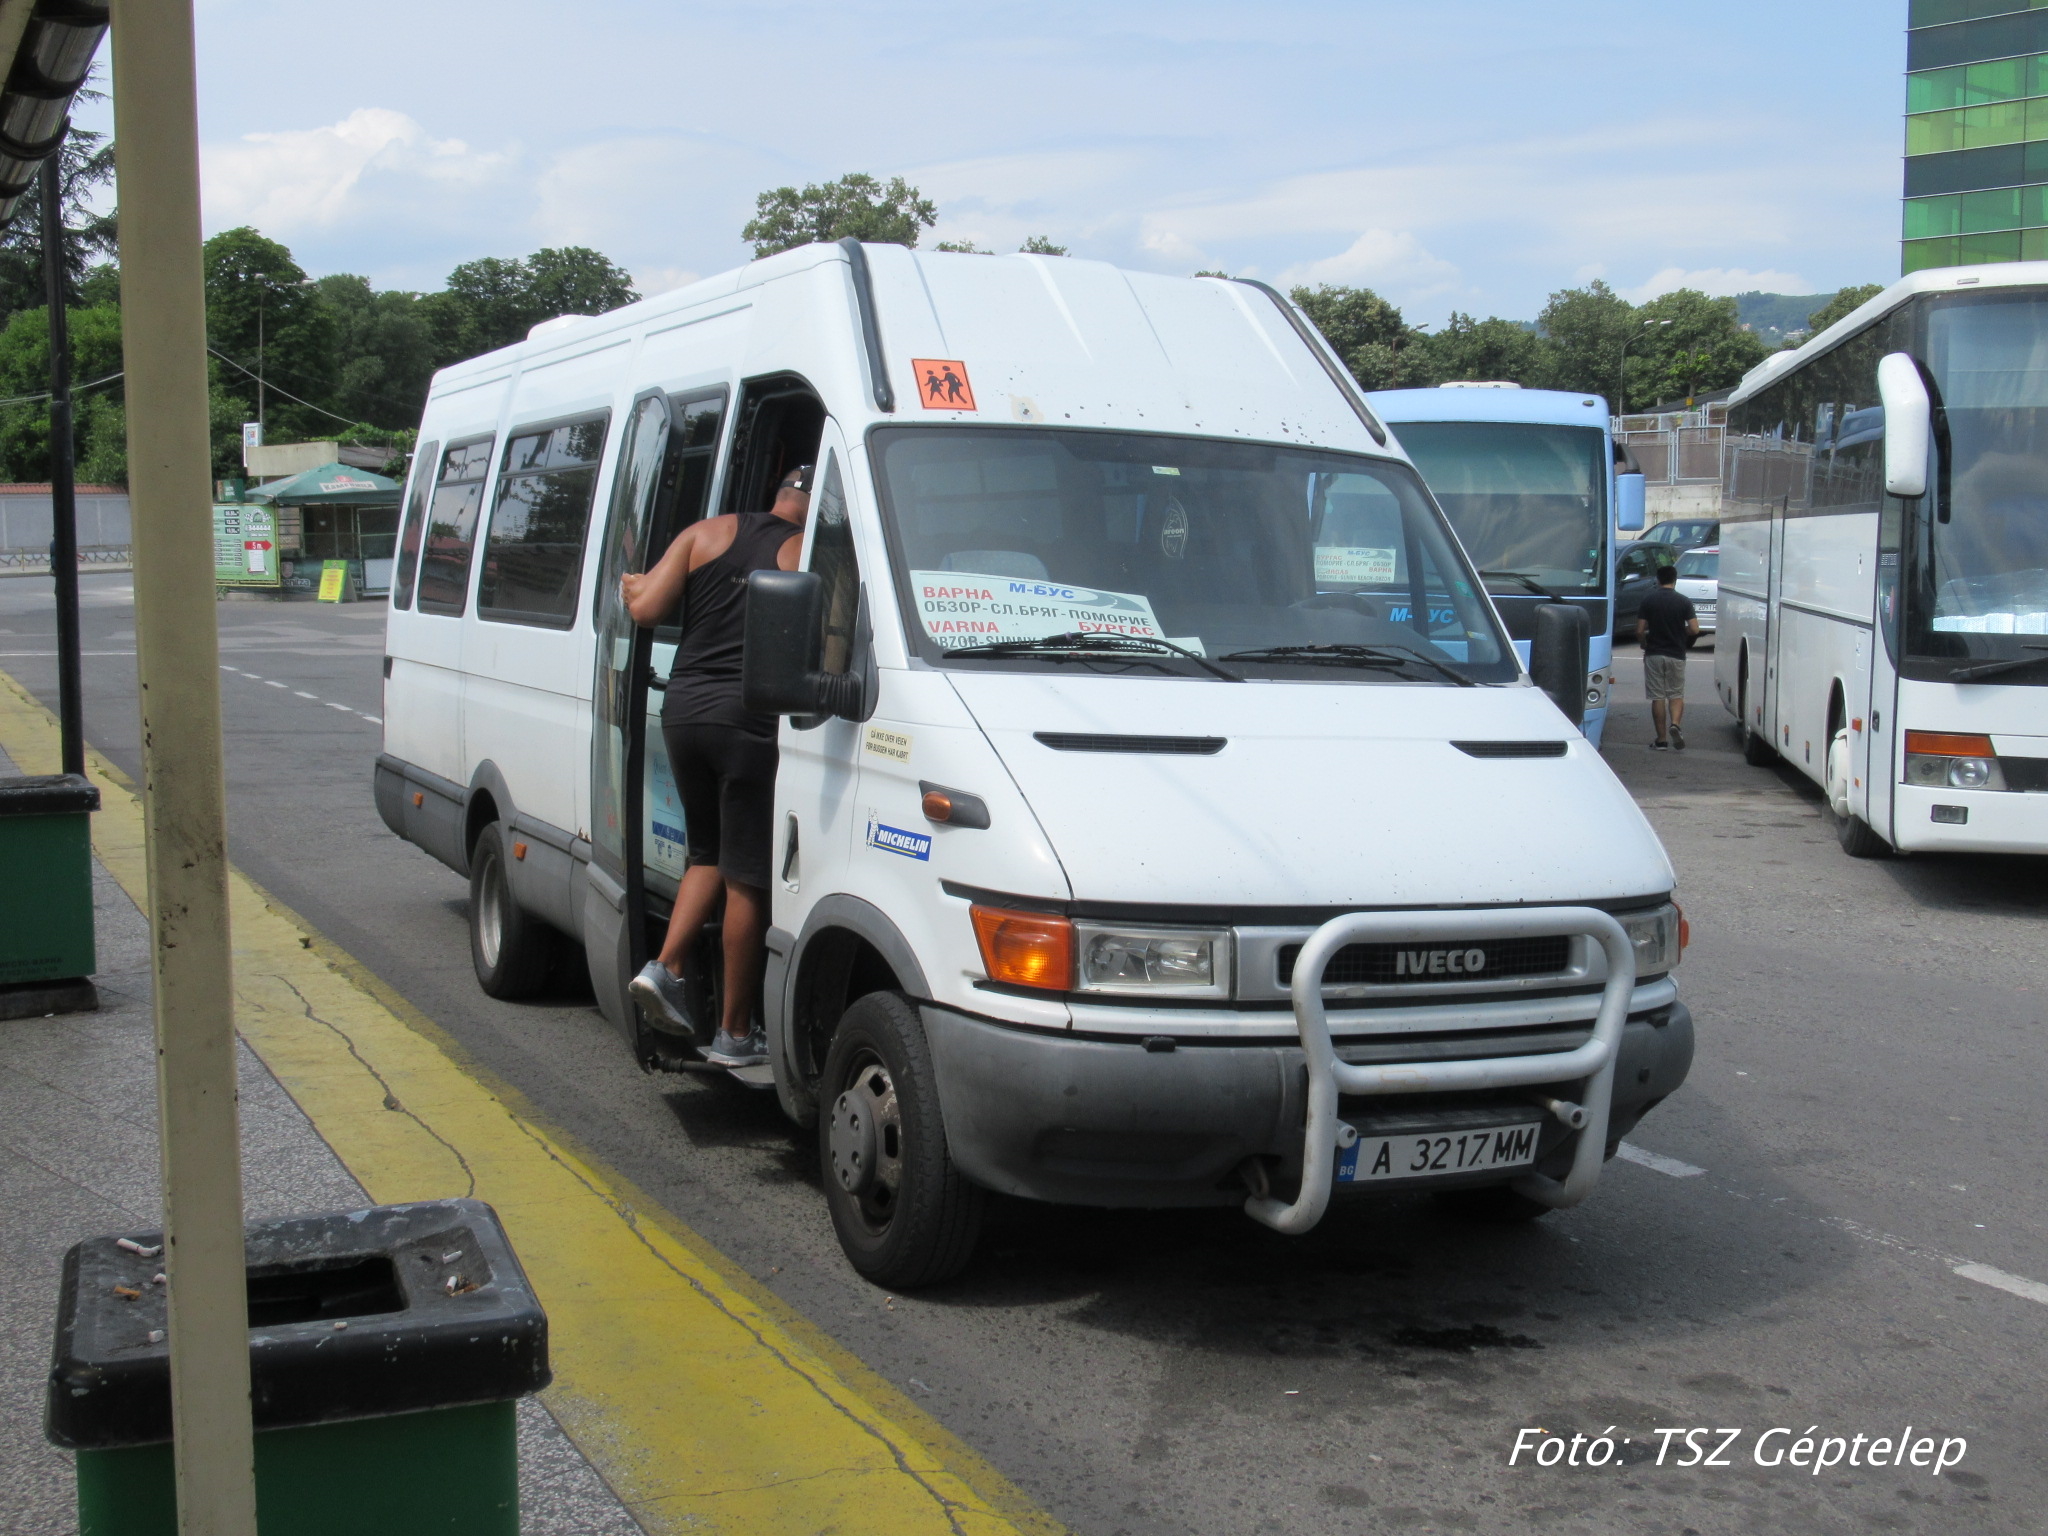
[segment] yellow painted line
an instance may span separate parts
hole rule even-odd
[[[1005,1531],[1057,1536],[1061,1528],[989,1465],[867,1367],[625,1181],[543,1123],[516,1093],[478,1070],[432,1023],[238,871],[231,873],[238,1029],[378,1204],[471,1194],[495,1206],[549,1316],[555,1381],[545,1401],[578,1446],[650,1532],[991,1536]],[[147,912],[142,805],[126,775],[92,752],[87,770],[103,791],[93,847],[114,877]],[[0,744],[25,773],[57,771],[57,723],[16,681],[0,671]]]

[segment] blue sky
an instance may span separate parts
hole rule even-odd
[[[907,177],[939,202],[937,238],[970,238],[1002,250],[1044,233],[1086,256],[1168,273],[1214,267],[1282,282],[1358,282],[1385,292],[1419,321],[1438,322],[1452,309],[1532,318],[1548,291],[1599,276],[1638,299],[1679,285],[1807,293],[1896,276],[1904,1],[1426,0],[1014,4],[639,0],[414,0],[315,5],[304,0],[198,0],[207,229],[250,223],[289,245],[311,272],[360,271],[382,286],[436,287],[457,261],[574,242],[604,249],[652,292],[747,260],[739,233],[761,188],[861,171]]]

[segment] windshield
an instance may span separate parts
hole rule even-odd
[[[1606,590],[1605,493],[1608,452],[1603,434],[1596,429],[1543,425],[1450,422],[1396,424],[1396,433],[1444,510],[1490,591],[1501,595],[1529,594],[1529,581],[1560,596],[1599,597]]]
[[[925,659],[960,666],[1036,669],[1079,663],[1104,672],[1214,676],[1213,657],[1244,677],[1414,683],[1503,682],[1519,676],[1519,666],[1449,534],[1407,465],[1349,455],[1242,442],[1077,430],[949,427],[877,429],[872,435],[873,460],[912,644]],[[1088,634],[1122,638],[1118,653],[1081,655]]]
[[[1692,551],[1680,555],[1676,563],[1676,573],[1679,578],[1695,578],[1717,580],[1719,552]]]
[[[1912,653],[1947,658],[2019,659],[2036,649],[2016,637],[2048,635],[2048,296],[2024,294],[1938,303],[1927,315],[1926,360],[1940,391],[1949,435],[1945,514],[1918,520],[1907,650]]]

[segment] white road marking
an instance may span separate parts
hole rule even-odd
[[[1651,1152],[1624,1141],[1619,1146],[1617,1155],[1622,1159],[1651,1169],[1675,1178],[1685,1178],[1703,1175],[1707,1170],[1679,1160]]]
[[[284,689],[287,685],[278,681],[264,679],[266,685]]]
[[[326,707],[348,713],[355,713],[348,706],[330,701],[327,701]]]
[[[294,690],[295,696],[309,700],[318,701],[317,696],[308,692],[298,690]]]
[[[384,723],[381,717],[364,713],[361,717],[370,722],[380,726]]]
[[[2048,1306],[2048,1285],[2011,1274],[1987,1265],[1972,1263],[1953,1265],[1953,1272],[1959,1276]]]

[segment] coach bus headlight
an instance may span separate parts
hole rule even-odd
[[[1988,735],[1915,731],[1906,732],[1905,783],[1921,787],[2000,791],[2008,787]]]
[[[1075,923],[1075,934],[1079,960],[1076,991],[1087,993],[1229,997],[1231,989],[1231,933],[1227,930],[1145,929]]]
[[[1680,962],[1682,950],[1680,935],[1682,917],[1676,905],[1668,904],[1644,912],[1617,914],[1618,920],[1629,937],[1635,950],[1636,970],[1639,978],[1668,972]]]
[[[1589,710],[1603,708],[1607,702],[1610,680],[1607,674],[1601,671],[1594,671],[1588,675],[1586,694],[1586,706]]]

